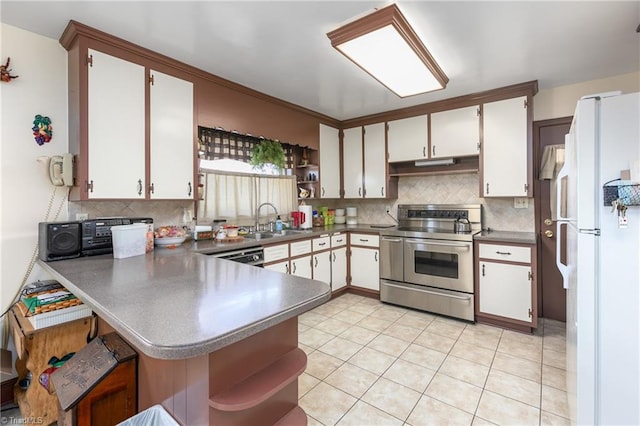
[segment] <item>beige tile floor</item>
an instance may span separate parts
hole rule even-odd
[[[565,379],[565,323],[541,319],[535,334],[529,335],[484,325],[474,324],[386,304],[353,294],[345,294],[299,316],[299,343],[308,355],[308,366],[299,381],[299,400],[308,417],[308,425],[411,425],[569,425]]]

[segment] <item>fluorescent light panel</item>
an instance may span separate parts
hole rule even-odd
[[[455,160],[452,158],[445,158],[445,159],[423,160],[416,160],[414,165],[418,167],[423,166],[430,166],[447,165],[451,165],[455,164]]]
[[[393,4],[354,21],[327,34],[335,48],[380,82],[399,96],[404,97],[445,88],[448,79],[414,32],[396,5]]]

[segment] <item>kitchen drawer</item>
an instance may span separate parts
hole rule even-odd
[[[331,236],[331,247],[334,248],[345,246],[347,242],[347,238],[346,234],[335,234]]]
[[[531,263],[531,248],[528,246],[501,245],[480,243],[479,246],[479,257],[482,259],[490,259],[524,263]]]
[[[312,245],[310,239],[306,240],[300,241],[290,242],[290,256],[293,257],[310,253]]]
[[[350,241],[351,245],[363,246],[368,247],[372,247],[379,248],[379,235],[366,234],[352,233],[350,235]]]
[[[281,244],[279,245],[268,246],[264,247],[264,262],[266,263],[289,258],[289,244]]]
[[[316,252],[329,249],[331,246],[331,238],[328,236],[325,237],[313,238],[313,251]]]

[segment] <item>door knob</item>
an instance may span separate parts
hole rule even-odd
[[[546,230],[544,233],[546,237],[551,238],[552,238],[554,234],[553,231],[549,230]]]

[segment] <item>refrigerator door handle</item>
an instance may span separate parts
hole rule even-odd
[[[567,200],[565,195],[564,197],[563,186],[563,179],[567,178],[569,173],[569,166],[566,162],[565,164],[561,169],[558,174],[555,181],[556,189],[556,218],[552,218],[552,219],[561,221],[572,220],[568,217],[563,217],[563,198],[565,202],[564,209],[564,213],[568,215],[567,207],[566,202]],[[566,185],[564,187],[566,190]]]
[[[556,224],[556,264],[558,269],[561,274],[563,282],[563,288],[568,290],[569,276],[569,267],[561,262],[561,227],[563,224],[567,225],[566,222],[557,221]]]

